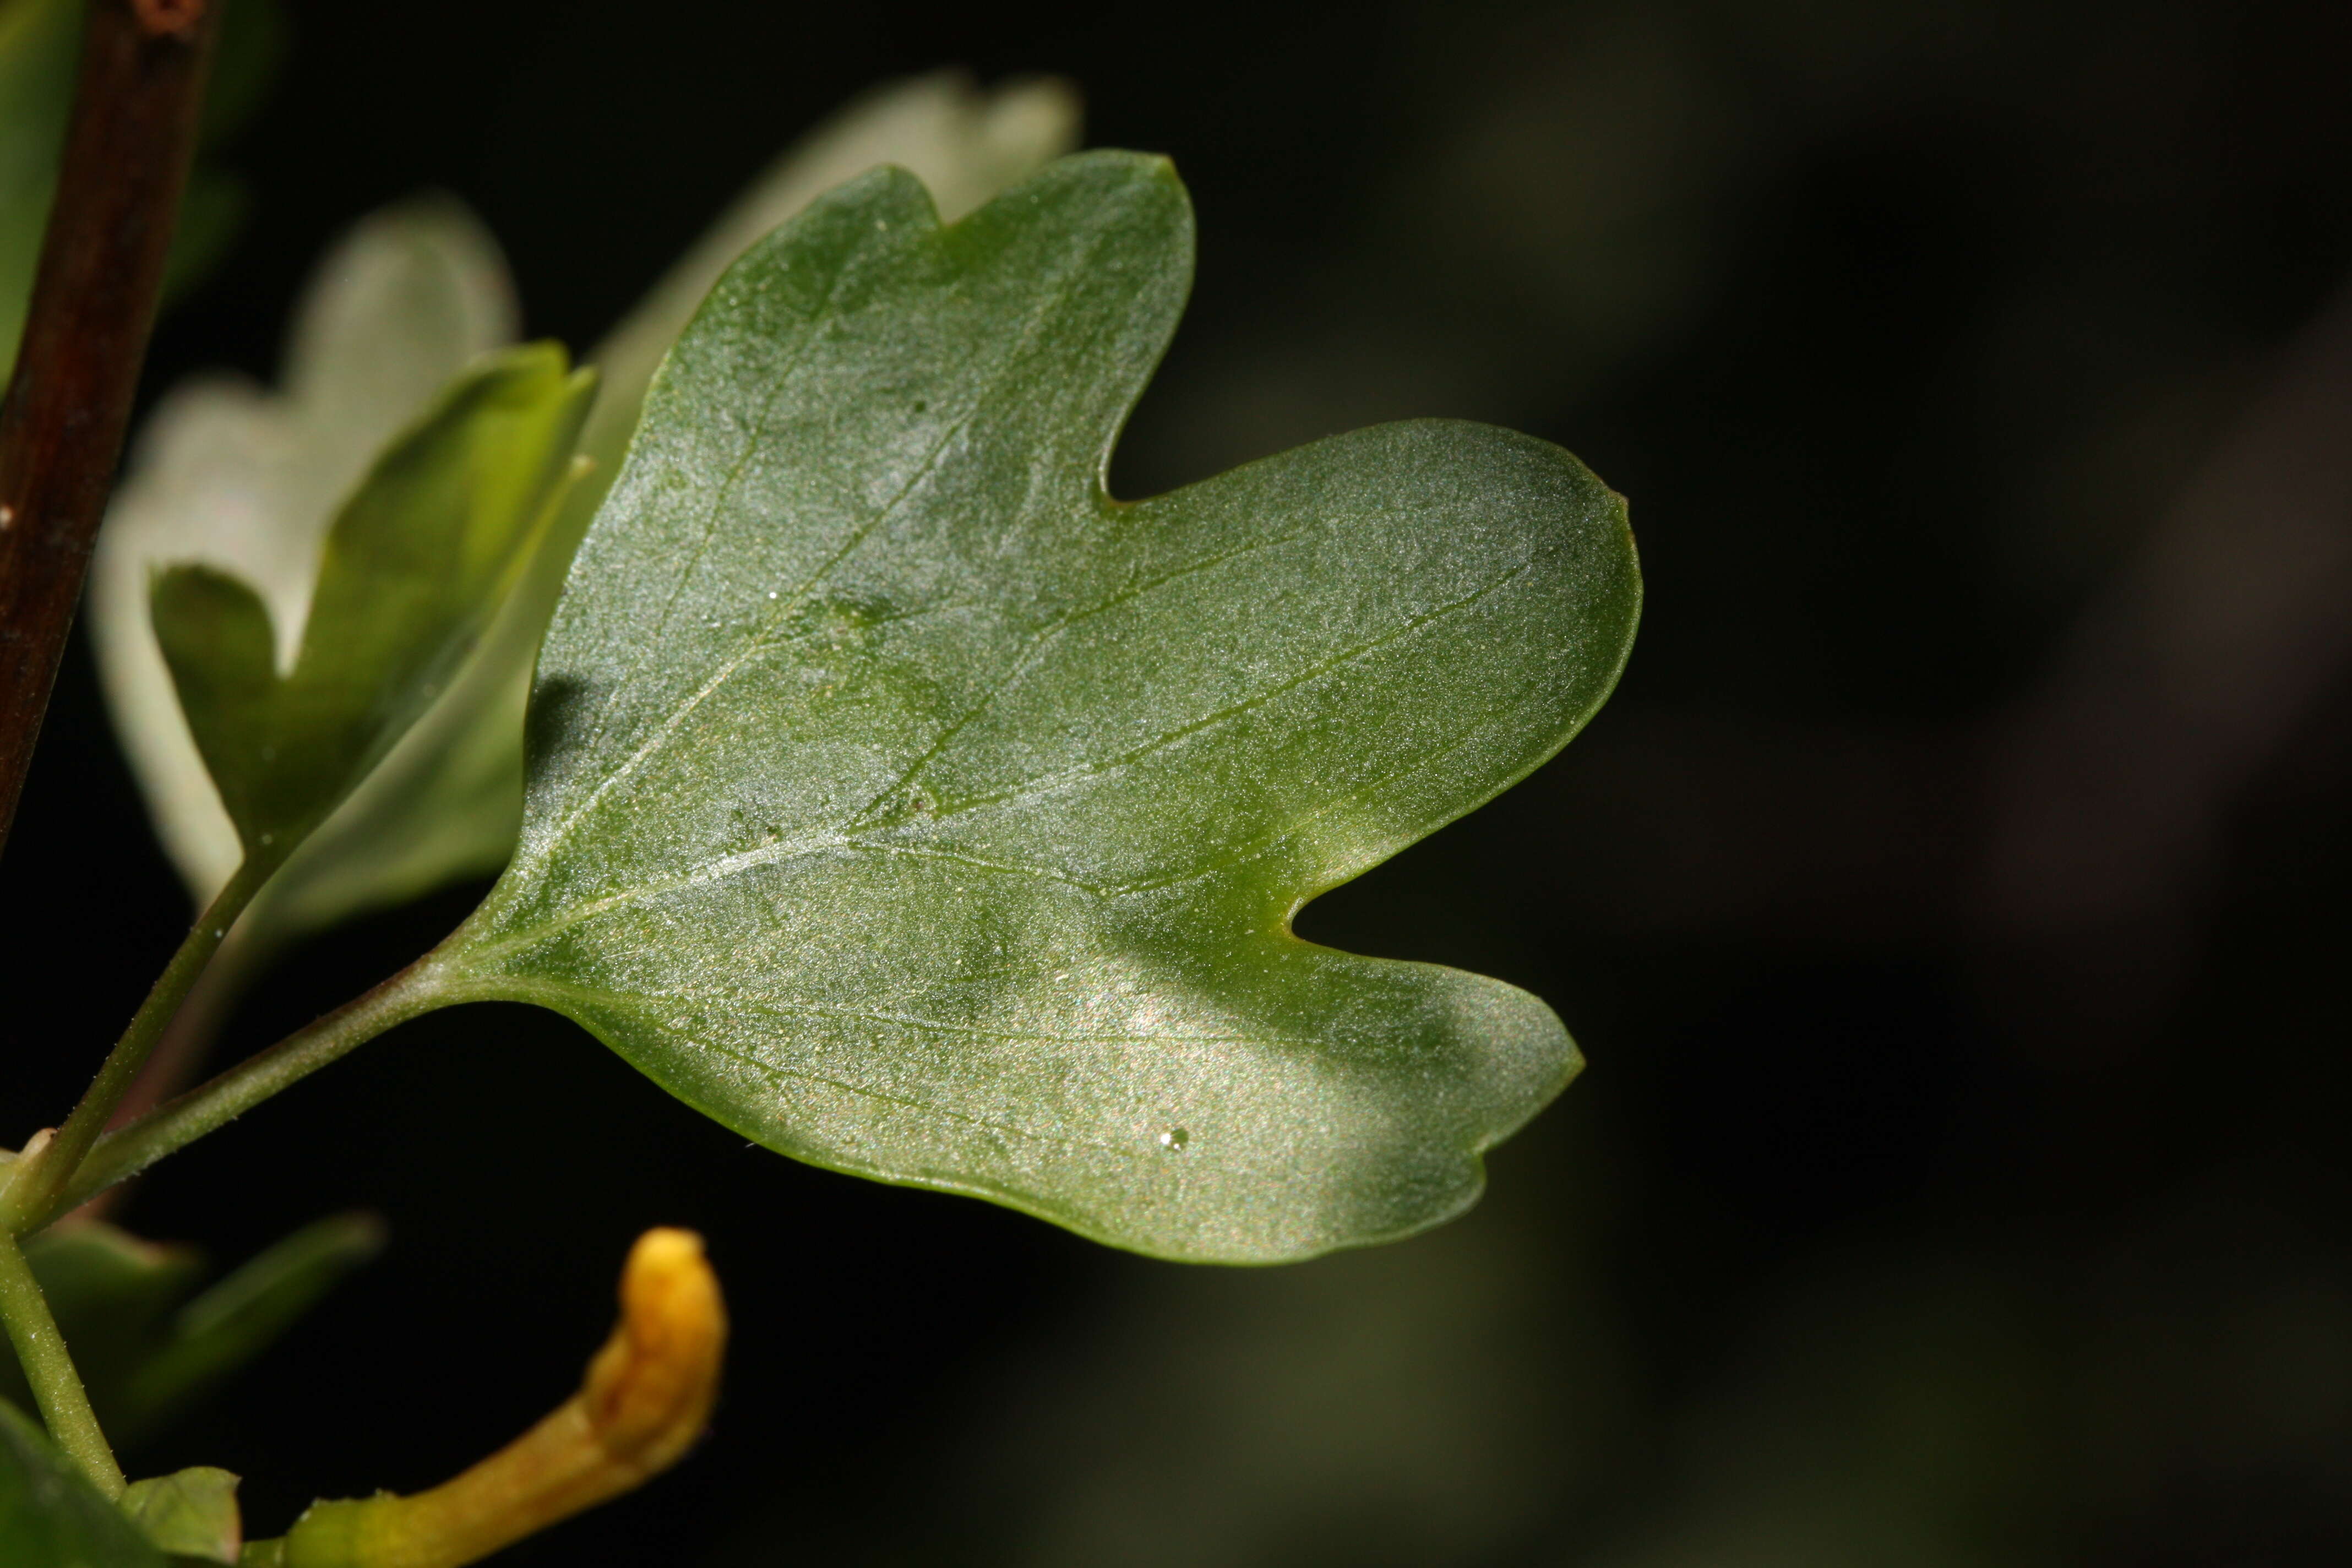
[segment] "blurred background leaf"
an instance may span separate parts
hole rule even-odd
[[[363,480],[339,509],[318,553],[316,586],[304,583],[304,621],[292,658],[268,605],[244,579],[205,563],[179,563],[153,573],[150,589],[153,633],[179,697],[183,715],[251,864],[274,868],[353,791],[457,677],[525,568],[576,472],[575,442],[593,391],[593,372],[573,370],[561,345],[537,342],[488,354],[443,389],[426,414],[373,458]]]
[[[199,906],[209,901],[242,858],[242,847],[193,740],[150,621],[152,575],[167,566],[199,563],[255,585],[271,619],[279,663],[289,664],[304,633],[327,530],[380,455],[473,360],[513,341],[517,307],[497,244],[464,207],[446,198],[424,198],[373,213],[342,237],[318,267],[290,332],[279,395],[236,378],[214,374],[176,386],[142,426],[130,474],[113,501],[92,565],[90,624],[122,742],[141,777],[153,821]]]
[[[81,11],[78,0],[14,0],[0,12],[0,364],[12,365],[33,281],[65,130],[79,54]]]
[[[256,1358],[340,1280],[377,1255],[384,1245],[382,1224],[372,1215],[356,1214],[320,1219],[277,1242],[205,1289],[197,1289],[207,1267],[194,1248],[146,1242],[104,1222],[78,1221],[57,1226],[26,1243],[27,1258],[45,1291],[110,1438],[118,1444],[139,1444]],[[0,1371],[0,1395],[29,1409],[22,1373],[12,1359]]]

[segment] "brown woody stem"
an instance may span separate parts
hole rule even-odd
[[[79,74],[58,180],[15,371],[0,410],[0,846],[5,846],[69,627],[128,422],[194,145],[204,82],[217,30],[221,0],[90,0]]]

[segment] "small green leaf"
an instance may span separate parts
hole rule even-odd
[[[0,1563],[37,1568],[164,1568],[164,1559],[115,1505],[100,1493],[50,1442],[39,1426],[11,1405],[0,1401]]]
[[[315,1221],[274,1244],[181,1308],[150,1354],[124,1379],[117,1400],[126,1436],[157,1426],[208,1392],[272,1343],[341,1279],[380,1253],[385,1241],[382,1223],[370,1214],[346,1214]]]
[[[1470,424],[1415,421],[1336,437],[1138,504],[1103,491],[1111,444],[1171,333],[1189,282],[1192,226],[1184,191],[1161,160],[1100,153],[1066,160],[945,229],[912,177],[881,170],[816,203],[732,268],[667,360],[627,464],[578,555],[540,663],[523,840],[499,885],[426,971],[446,999],[512,997],[565,1012],[678,1096],[769,1147],[836,1169],[996,1199],[1115,1244],[1181,1258],[1269,1262],[1397,1237],[1458,1213],[1479,1189],[1479,1156],[1559,1091],[1578,1058],[1547,1006],[1499,981],[1316,948],[1289,933],[1297,908],[1495,795],[1555,752],[1605,699],[1629,649],[1640,590],[1622,503],[1567,453],[1532,438]]]
[[[202,562],[253,584],[282,633],[278,657],[289,661],[308,615],[327,531],[378,457],[429,411],[470,362],[512,341],[516,310],[504,263],[488,232],[454,201],[432,199],[398,204],[366,217],[322,258],[299,304],[276,394],[217,374],[175,386],[146,423],[100,534],[91,570],[89,620],[111,714],[159,837],[200,907],[212,900],[242,859],[242,847],[191,737],[151,625],[151,578],[159,566]],[[451,835],[467,868],[494,869],[511,838],[510,826],[485,849],[467,837],[467,824],[437,812],[404,837],[362,831],[350,847],[356,855],[445,856]],[[272,926],[277,941],[310,928],[286,916],[315,854],[307,852],[268,887],[247,923]],[[395,885],[364,902],[387,901],[420,889]]]
[[[51,1226],[24,1243],[27,1260],[60,1324],[73,1326],[78,1357],[144,1335],[194,1289],[204,1271],[203,1260],[192,1247],[145,1241],[105,1222],[74,1222]]]
[[[236,1496],[240,1478],[215,1467],[192,1467],[167,1476],[131,1483],[120,1502],[121,1509],[155,1547],[176,1557],[235,1565],[244,1542],[241,1517]]]
[[[569,374],[561,348],[541,345],[505,352],[459,380],[434,412],[379,459],[331,530],[299,651],[289,673],[279,673],[277,633],[264,601],[246,583],[205,564],[163,571],[152,588],[155,632],[195,741],[249,859],[279,863],[365,776],[450,679],[495,612],[561,495],[589,395],[589,373]]]
[[[133,1443],[159,1428],[268,1347],[338,1281],[382,1251],[382,1222],[366,1214],[346,1214],[318,1220],[274,1244],[200,1294],[194,1294],[205,1266],[194,1248],[146,1242],[102,1221],[55,1226],[25,1243],[26,1260],[40,1283],[106,1430],[119,1442]],[[27,1405],[31,1395],[13,1358],[0,1355],[0,1396]]]

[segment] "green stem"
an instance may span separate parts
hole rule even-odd
[[[229,929],[227,935],[184,998],[108,1121],[109,1130],[133,1122],[192,1085],[232,1011],[274,950],[255,942],[256,910],[268,901],[267,889]],[[87,1217],[102,1218],[134,1189],[130,1183],[113,1187],[78,1211]]]
[[[323,1016],[258,1054],[125,1127],[100,1137],[51,1209],[51,1214],[75,1208],[99,1192],[142,1171],[402,1022],[460,999],[450,994],[427,959],[419,961],[341,1008]]]
[[[110,1118],[236,918],[275,868],[247,858],[199,917],[105,1060],[87,1092],[47,1146],[15,1167],[4,1197],[0,1195],[0,1229],[22,1233],[37,1215],[45,1219],[102,1132]]]
[[[15,1237],[0,1230],[0,1314],[51,1436],[108,1499],[121,1498],[126,1480],[100,1426],[80,1380],[39,1286]]]

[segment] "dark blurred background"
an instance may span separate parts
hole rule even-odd
[[[173,1161],[121,1217],[230,1263],[330,1209],[381,1211],[393,1245],[211,1406],[132,1456],[134,1474],[206,1461],[244,1472],[249,1521],[274,1532],[310,1497],[429,1485],[509,1437],[566,1394],[607,1325],[618,1258],[646,1224],[703,1229],[732,1298],[738,1347],[714,1436],[671,1478],[501,1559],[524,1564],[1577,1565],[1635,1568],[2071,1563],[2121,1568],[2352,1562],[2352,1196],[2344,1157],[2352,835],[2352,7],[2233,0],[1611,0],[1198,8],[416,0],[402,6],[295,5],[277,88],[226,155],[253,195],[238,245],[160,331],[146,395],[215,363],[268,378],[299,279],[345,224],[423,186],[458,192],[508,247],[532,333],[589,345],[779,146],[871,81],[944,64],[1071,76],[1089,101],[1089,141],[1171,153],[1202,218],[1196,301],[1115,476],[1140,495],[1330,431],[1404,415],[1468,416],[1560,441],[1630,497],[1648,579],[1648,616],[1622,691],[1581,740],[1520,788],[1307,911],[1316,939],[1499,973],[1551,1001],[1591,1062],[1564,1100],[1490,1160],[1491,1193],[1468,1219],[1409,1243],[1276,1271],[1204,1271],[1108,1252],[1005,1211],[799,1168],[699,1120],[551,1014],[477,1007],[413,1024]],[[180,932],[184,898],[151,838],[77,647],[5,864],[5,1132],[58,1117]],[[362,989],[446,931],[478,889],[357,927],[298,954],[231,1030],[247,1049]]]

